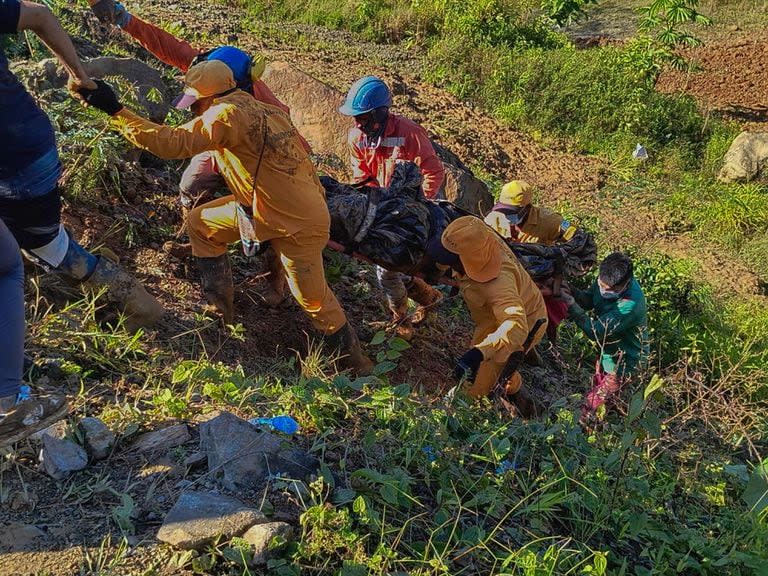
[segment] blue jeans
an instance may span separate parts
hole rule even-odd
[[[21,384],[23,369],[23,352],[25,327],[23,293],[23,283],[24,277],[23,266],[18,245],[4,222],[0,219],[0,397],[17,395]]]

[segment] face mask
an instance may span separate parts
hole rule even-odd
[[[620,293],[609,290],[605,290],[601,287],[599,287],[600,293],[602,298],[609,301],[618,300],[620,297]]]
[[[525,219],[528,213],[528,206],[524,206],[514,210],[507,209],[502,211],[506,218],[509,223],[514,226],[521,224]]]

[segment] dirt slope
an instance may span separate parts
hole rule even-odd
[[[680,245],[690,247],[694,256],[707,263],[723,259],[713,254],[711,247],[699,248],[688,239],[672,236],[662,217],[640,203],[631,201],[632,208],[600,193],[607,169],[599,159],[570,152],[561,144],[540,142],[499,122],[482,111],[421,80],[422,55],[414,49],[362,42],[346,33],[288,24],[263,37],[243,30],[243,11],[234,6],[228,6],[225,15],[220,4],[193,1],[150,0],[135,10],[154,22],[177,22],[190,37],[205,38],[198,45],[205,47],[220,42],[230,42],[249,50],[260,50],[270,59],[290,62],[343,92],[355,80],[364,74],[378,74],[390,84],[394,92],[395,110],[423,124],[436,139],[455,152],[469,165],[501,180],[520,178],[528,180],[540,190],[542,200],[551,206],[563,200],[580,212],[593,215],[598,219],[607,246],[618,249],[629,244],[681,256]],[[739,270],[740,281],[736,282],[731,274],[722,274],[723,267],[705,264],[702,271],[721,292],[760,294],[759,279],[745,266],[736,262],[729,270]],[[606,23],[626,20],[627,9],[623,2],[612,2],[608,13],[601,16]],[[732,68],[732,74],[739,78],[762,61],[758,60]],[[617,37],[625,35],[631,27],[626,21],[616,33]],[[624,200],[632,197],[632,190],[621,193]]]
[[[747,34],[737,33],[730,37],[710,40],[699,48],[686,52],[686,56],[700,69],[690,73],[670,70],[661,77],[658,86],[662,92],[684,92],[693,95],[704,110],[716,112],[738,122],[755,131],[764,131],[768,130],[768,38],[768,31]]]

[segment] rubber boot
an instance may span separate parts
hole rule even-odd
[[[268,285],[266,289],[262,294],[262,298],[267,306],[271,308],[276,308],[285,300],[287,284],[284,271],[279,257],[271,245],[264,253],[262,261],[269,273],[268,279]]]
[[[411,317],[411,322],[414,326],[418,326],[425,321],[430,311],[433,310],[443,297],[441,292],[423,280],[417,277],[412,277],[411,281],[407,285],[407,289],[408,297],[415,301],[419,305]]]
[[[508,394],[507,396],[515,406],[520,415],[526,419],[535,418],[539,416],[543,413],[543,407],[538,404],[527,392],[522,386],[518,391],[512,394]]]
[[[521,417],[528,419],[538,416],[543,413],[543,407],[536,402],[527,392],[524,387],[520,373],[515,371],[505,384],[504,393],[505,398],[512,403],[514,407]]]
[[[115,262],[104,256],[100,256],[95,268],[90,276],[82,282],[83,286],[96,291],[106,286],[108,300],[114,303],[122,310],[126,317],[125,326],[129,331],[133,331],[152,326],[161,319],[164,313],[164,307],[151,295],[146,290],[136,278],[119,267]]]
[[[67,402],[65,396],[55,395],[36,395],[17,402],[16,396],[0,398],[0,449],[7,447],[35,433],[48,427],[57,421],[67,417]]]
[[[165,253],[179,260],[185,261],[192,256],[191,243],[185,243],[169,240],[163,244],[162,248]]]
[[[535,367],[542,367],[544,364],[542,359],[536,347],[532,347],[526,354],[524,360],[527,365]]]
[[[234,291],[231,267],[228,255],[224,254],[218,257],[208,258],[196,258],[201,277],[201,286],[203,294],[211,306],[221,313],[225,324],[232,324],[234,316]]]
[[[373,362],[363,353],[357,334],[347,321],[344,326],[333,334],[324,336],[324,342],[327,349],[332,353],[340,354],[339,362],[342,369],[350,369],[359,376],[366,376],[372,373],[374,366]]]

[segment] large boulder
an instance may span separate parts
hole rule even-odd
[[[279,99],[291,108],[291,120],[299,132],[309,143],[316,154],[333,156],[344,162],[348,162],[347,133],[354,124],[352,118],[341,115],[338,110],[344,99],[344,95],[330,86],[285,62],[273,62],[267,66],[262,79]]]
[[[353,119],[339,114],[338,109],[344,99],[344,94],[306,73],[285,62],[274,62],[267,66],[262,78],[278,98],[290,107],[292,121],[298,130],[311,145],[315,154],[332,159],[334,165],[345,170],[346,177],[351,177],[347,139],[348,130],[353,126]],[[455,154],[433,141],[436,151],[446,167],[445,191],[447,199],[473,214],[484,215],[492,207],[493,199],[486,185],[474,175]]]
[[[768,176],[768,132],[742,132],[733,142],[725,156],[723,165],[718,176],[719,180],[724,183],[741,182],[748,182],[760,176]]]
[[[84,67],[89,76],[94,78],[120,77],[133,87],[138,102],[151,120],[162,123],[170,109],[171,96],[160,72],[142,61],[132,58],[98,57],[83,62]],[[65,87],[69,76],[56,59],[48,59],[41,62],[39,66],[40,71],[31,81],[35,90]]]

